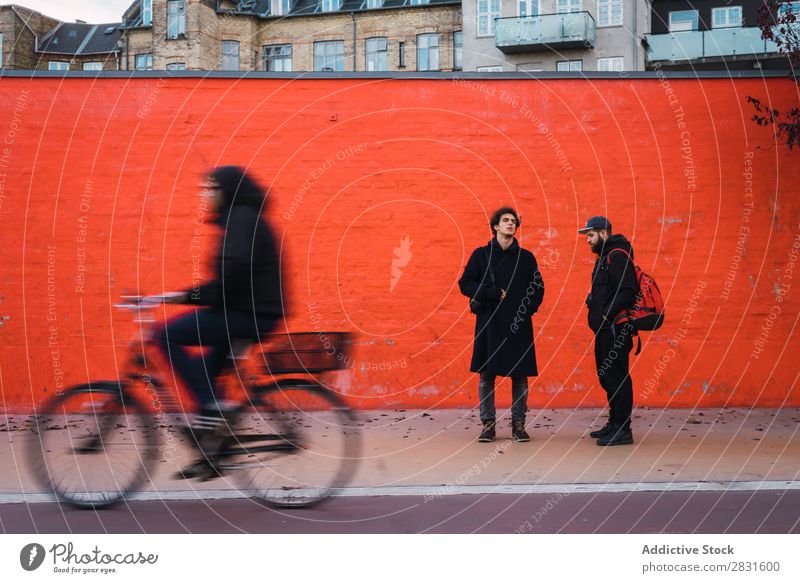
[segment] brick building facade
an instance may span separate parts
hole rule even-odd
[[[396,0],[371,1],[299,0],[292,2],[217,2],[213,0],[151,0],[144,10],[139,2],[133,4],[123,19],[123,69],[165,69],[263,71],[406,71],[425,70],[448,71],[460,69],[460,56],[457,52],[461,27],[461,5],[459,1],[434,0],[424,5],[407,5]],[[281,4],[289,11],[280,15]]]
[[[6,69],[61,70],[116,70],[120,64],[118,50],[120,34],[119,23],[89,24],[83,22],[65,23],[18,5],[0,6],[0,44],[3,56],[1,66]]]

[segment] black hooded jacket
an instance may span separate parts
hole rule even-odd
[[[633,262],[634,253],[631,245],[623,235],[612,235],[606,241],[593,269],[591,293],[587,299],[589,327],[595,332],[601,329],[610,327],[616,316],[626,309],[633,307],[639,290]],[[628,252],[630,259],[622,252],[610,253],[615,249],[621,249]]]
[[[274,235],[268,224],[260,215],[265,202],[265,192],[240,168],[232,166],[216,168],[210,175],[222,188],[224,204],[213,222],[224,231],[214,258],[214,279],[189,291],[187,303],[210,306],[215,309],[242,312],[261,317],[279,318],[285,314],[284,298],[281,289],[280,259]]]

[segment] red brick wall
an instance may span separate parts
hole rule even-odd
[[[746,95],[768,98],[779,110],[797,102],[797,87],[788,80],[506,80],[459,83],[445,80],[1,79],[0,137],[2,279],[0,283],[0,376],[3,402],[9,411],[24,411],[54,389],[91,378],[113,378],[134,328],[130,315],[110,309],[122,292],[170,290],[189,286],[215,234],[196,223],[200,210],[195,188],[205,169],[221,163],[241,163],[274,189],[270,215],[288,251],[292,308],[289,329],[342,329],[359,333],[352,369],[340,374],[339,385],[360,407],[443,407],[476,405],[476,377],[467,372],[474,324],[456,284],[471,249],[489,240],[487,217],[499,204],[516,204],[522,215],[521,243],[537,255],[547,286],[546,300],[535,319],[540,375],[532,384],[531,407],[603,406],[605,400],[597,382],[584,305],[593,257],[576,231],[588,215],[605,214],[634,242],[639,263],[656,277],[668,301],[667,325],[656,333],[643,335],[644,349],[632,368],[638,404],[650,406],[800,406],[797,321],[800,304],[800,272],[796,263],[800,228],[800,174],[797,156],[752,122]],[[405,239],[411,258],[393,273],[392,261]],[[508,404],[507,386],[501,385],[499,402]]]

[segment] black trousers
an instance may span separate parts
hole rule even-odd
[[[609,422],[615,425],[630,428],[633,399],[633,389],[632,382],[629,372],[629,356],[633,346],[633,328],[627,324],[607,328],[603,328],[597,332],[595,339],[595,356],[598,376],[601,386],[606,391],[610,412]]]

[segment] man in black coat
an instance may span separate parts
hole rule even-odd
[[[530,251],[522,249],[514,236],[520,223],[518,213],[511,207],[502,207],[495,212],[489,222],[493,237],[487,245],[474,250],[459,281],[461,293],[470,298],[473,311],[476,315],[475,335],[470,371],[479,373],[480,416],[483,426],[478,442],[494,441],[496,420],[494,392],[496,376],[512,377],[512,436],[515,441],[530,441],[525,429],[525,416],[527,411],[528,377],[538,375],[531,318],[542,302],[544,294],[544,284],[534,256]]]
[[[634,257],[632,246],[624,236],[612,234],[612,226],[606,217],[597,216],[589,219],[579,233],[587,235],[587,241],[597,258],[592,274],[591,292],[587,299],[589,328],[595,333],[595,357],[599,381],[606,393],[609,405],[609,420],[600,430],[590,432],[590,437],[598,439],[597,444],[603,446],[632,444],[631,417],[633,402],[633,389],[629,371],[629,354],[633,345],[634,328],[627,322],[620,322],[625,311],[634,306],[639,290],[633,261]]]

